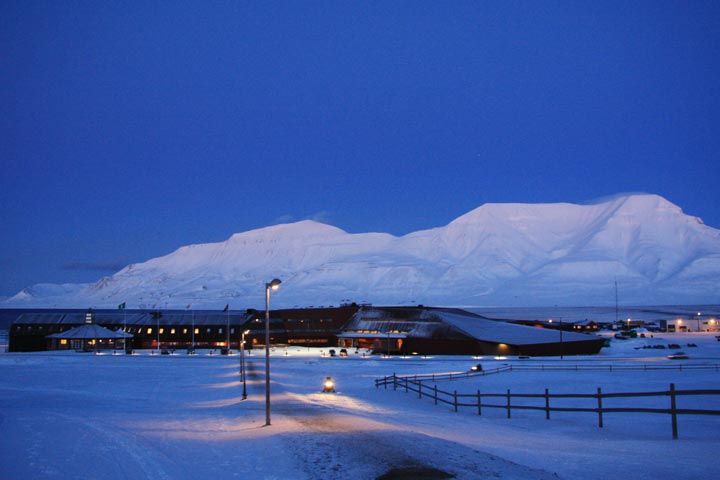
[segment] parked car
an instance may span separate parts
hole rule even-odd
[[[479,372],[483,371],[483,369],[482,364],[478,364],[480,363],[477,364],[472,366],[470,369],[471,372]]]
[[[673,360],[685,360],[689,358],[689,357],[685,352],[679,351],[667,356],[669,357],[666,358]]]
[[[334,349],[330,349],[329,352],[328,352],[331,357],[335,357],[336,355],[336,351]]]
[[[347,357],[348,355],[347,349],[343,348],[341,350],[340,348],[339,355],[341,357]]]

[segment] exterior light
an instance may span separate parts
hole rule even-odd
[[[323,384],[323,388],[322,392],[325,393],[334,393],[335,391],[335,384],[332,378],[333,377],[327,376]]]
[[[240,369],[241,379],[243,384],[242,400],[247,399],[246,380],[245,363],[244,358],[244,354],[245,336],[250,332],[249,328],[241,333],[241,340],[240,349],[241,353],[240,360]]]
[[[270,305],[270,291],[277,291],[282,281],[276,278],[265,284],[265,298],[266,302],[265,317],[265,347],[266,365],[265,386],[266,408],[266,426],[271,426],[270,400],[270,349],[269,345],[270,341],[270,315],[269,311]]]

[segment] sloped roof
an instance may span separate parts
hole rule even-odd
[[[120,331],[114,331],[95,324],[84,324],[84,325],[59,333],[48,335],[47,338],[72,339],[109,339],[130,338],[134,335]]]
[[[504,321],[491,319],[459,309],[450,308],[382,307],[371,307],[358,311],[339,336],[344,337],[356,336],[385,338],[388,332],[401,331],[408,337],[423,338],[431,338],[437,335],[448,337],[461,335],[473,338],[477,340],[518,346],[555,343],[560,343],[560,331],[515,324]],[[561,338],[564,343],[598,340],[598,336],[564,331]],[[368,333],[372,331],[379,333]]]
[[[475,316],[463,315],[440,310],[433,311],[433,313],[448,323],[479,340],[504,343],[511,345],[526,345],[550,343],[560,343],[560,330],[547,329],[514,324],[502,321],[490,320]],[[562,342],[592,341],[600,338],[593,335],[562,331]]]
[[[229,315],[225,312],[217,311],[203,311],[163,312],[159,321],[147,312],[130,312],[124,313],[121,309],[108,312],[94,312],[93,318],[94,324],[138,326],[148,325],[153,326],[157,324],[164,325],[190,325],[194,323],[196,326],[207,325],[225,325],[229,319],[231,325],[243,324],[253,316],[245,312],[231,311]],[[31,312],[20,314],[12,324],[25,324],[76,325],[85,324],[86,312],[81,312]]]

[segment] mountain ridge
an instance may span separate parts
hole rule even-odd
[[[263,303],[262,286],[268,278],[283,278],[282,292],[274,296],[273,304],[286,306],[329,305],[350,301],[380,303],[481,306],[574,305],[603,305],[614,301],[614,283],[617,279],[624,300],[638,304],[699,303],[717,301],[720,272],[720,233],[657,194],[634,194],[614,197],[603,202],[587,204],[557,203],[530,204],[514,203],[491,203],[482,205],[441,226],[397,236],[382,232],[350,233],[331,225],[311,220],[269,226],[234,234],[224,241],[183,246],[166,255],[131,265],[92,284],[33,285],[3,302],[9,306],[110,306],[128,301],[139,306],[164,305],[178,307],[187,305],[212,306],[239,302],[250,307]]]

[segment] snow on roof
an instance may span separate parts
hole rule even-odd
[[[128,338],[134,337],[132,336],[134,335],[120,331],[113,331],[96,324],[87,324],[59,333],[48,335],[47,338],[74,339],[105,339]]]
[[[501,321],[484,319],[476,316],[464,315],[436,309],[433,313],[456,328],[481,341],[489,341],[514,345],[525,345],[560,342],[560,331],[514,324]],[[571,342],[597,340],[598,336],[563,331],[562,336],[563,342]]]
[[[228,314],[223,312],[197,312],[193,315],[191,311],[185,312],[163,312],[159,319],[159,325],[192,325],[224,325],[228,320]],[[62,324],[79,325],[85,322],[86,312],[54,313],[41,312],[37,313],[22,313],[12,324]],[[100,324],[126,325],[130,326],[145,325],[154,325],[158,323],[158,319],[154,318],[151,313],[124,313],[120,310],[112,313],[104,312],[93,312],[94,322]],[[230,312],[229,318],[230,324],[245,323],[251,316],[243,311],[242,313]]]

